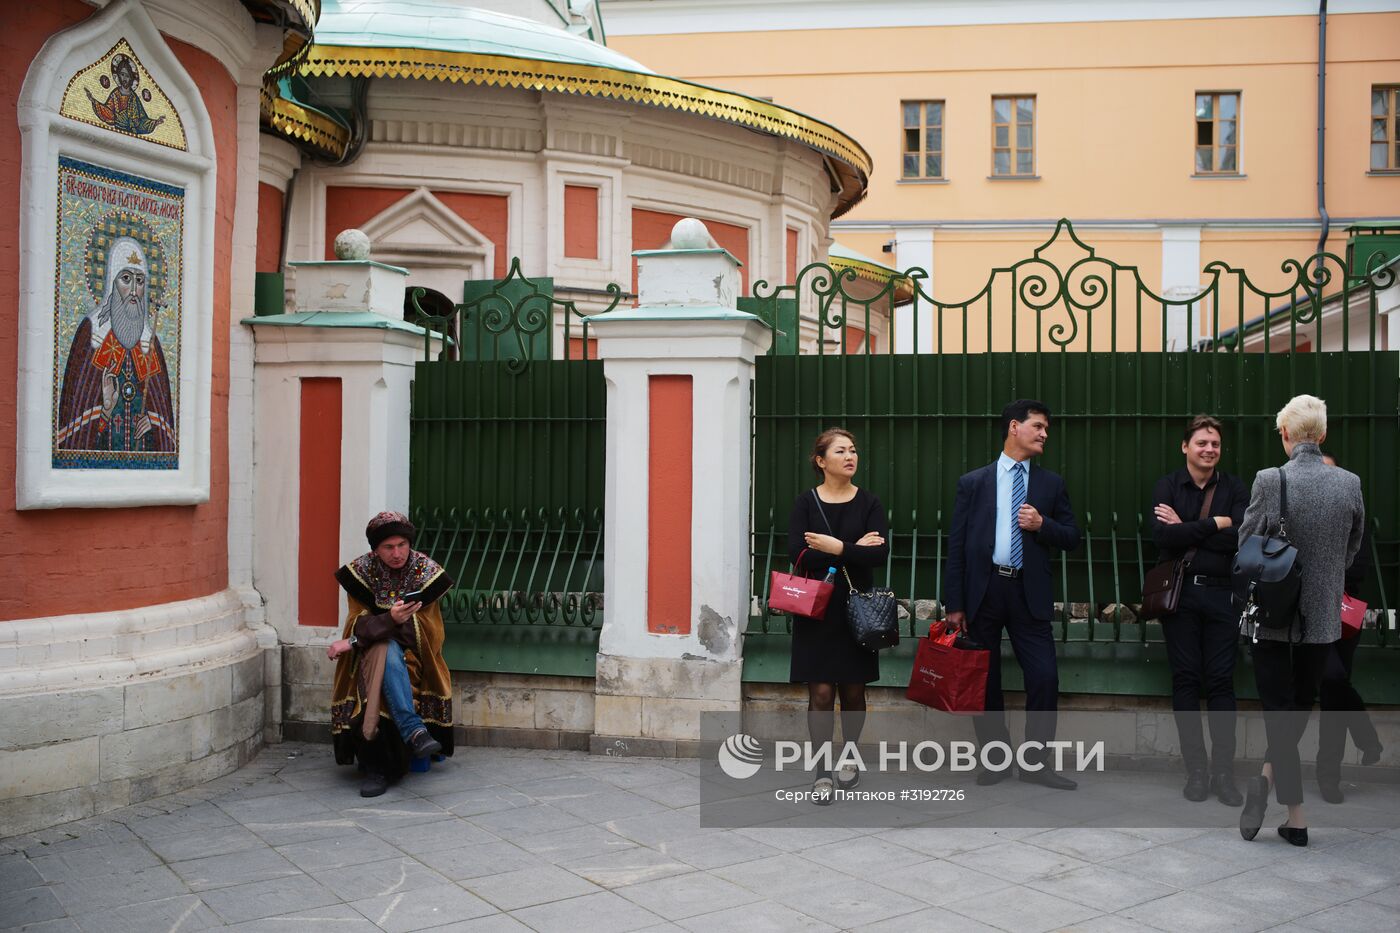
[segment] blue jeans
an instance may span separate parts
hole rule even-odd
[[[407,742],[412,735],[426,727],[414,708],[411,684],[402,648],[395,640],[389,639],[382,686],[383,695],[402,739]]]

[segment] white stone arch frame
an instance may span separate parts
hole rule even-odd
[[[17,509],[193,504],[210,500],[210,421],[216,159],[211,122],[200,92],[138,0],[119,0],[90,18],[51,37],[31,64],[18,98],[18,121],[22,136],[22,182],[20,208],[20,319],[17,378],[18,424],[16,482]],[[55,470],[52,465],[55,350],[54,300],[56,263],[58,157],[62,155],[184,188],[184,200],[177,468],[172,470],[103,469]],[[78,122],[59,114],[63,94],[72,75],[103,57],[118,38],[124,38],[182,117],[188,149],[183,151]]]
[[[373,244],[373,257],[378,261],[410,269],[410,285],[433,288],[455,301],[460,300],[464,280],[493,278],[495,247],[491,241],[424,187],[418,188],[361,225]]]

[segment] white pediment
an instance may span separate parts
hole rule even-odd
[[[494,267],[495,244],[425,188],[420,187],[362,224],[359,228],[371,239],[373,259],[408,269],[410,273],[409,286],[428,286],[460,301],[464,281],[487,278]]]
[[[377,257],[389,250],[423,250],[435,252],[459,252],[476,255],[494,250],[492,242],[439,200],[426,188],[419,188],[362,224],[361,228],[371,239]]]

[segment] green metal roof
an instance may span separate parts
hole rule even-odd
[[[635,60],[593,41],[529,19],[471,7],[452,0],[323,0],[321,16],[316,28],[316,41],[319,45],[370,48],[406,48],[497,55],[605,67],[642,74],[656,73]]]
[[[344,328],[354,328],[399,331],[421,336],[429,332],[423,328],[405,321],[391,319],[375,312],[306,311],[280,314],[249,317],[242,320],[243,324],[254,325]]]

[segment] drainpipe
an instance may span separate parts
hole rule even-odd
[[[1325,135],[1326,113],[1325,90],[1327,17],[1327,0],[1320,0],[1318,19],[1317,119],[1317,209],[1321,224],[1321,230],[1317,247],[1318,267],[1314,274],[1320,278],[1322,258],[1330,230],[1330,220],[1325,203]]]

